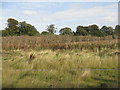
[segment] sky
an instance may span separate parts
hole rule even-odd
[[[40,32],[46,30],[47,26],[54,23],[57,29],[57,33],[61,28],[68,27],[72,28],[72,30],[76,31],[76,27],[79,25],[87,26],[89,25],[96,24],[100,27],[102,27],[104,25],[111,26],[114,28],[118,23],[118,3],[116,2],[33,2],[31,1],[33,0],[28,0],[32,2],[2,2],[0,4],[0,23],[2,23],[2,25],[0,25],[0,30],[5,28],[7,24],[6,20],[9,18],[13,18],[21,22],[21,21],[25,21],[30,24],[31,24]]]
[[[0,0],[3,2],[119,2],[119,0]]]

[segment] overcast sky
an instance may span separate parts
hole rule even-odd
[[[100,27],[104,25],[115,27],[116,24],[117,26],[118,20],[118,3],[116,2],[25,2],[2,2],[0,5],[0,12],[2,12],[2,15],[0,16],[0,20],[2,23],[2,27],[0,24],[0,29],[4,29],[6,26],[6,20],[9,18],[14,18],[18,20],[19,21],[25,21],[35,26],[39,32],[40,32],[46,29],[47,25],[54,24],[58,28],[57,31],[64,27],[69,27],[73,29],[75,31],[77,26],[79,25],[83,25],[85,26],[95,24],[99,25]],[[9,0],[5,0],[7,1]],[[31,1],[33,0],[29,0]]]

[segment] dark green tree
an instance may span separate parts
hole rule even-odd
[[[7,28],[4,29],[10,32],[9,33],[11,36],[16,35],[20,34],[19,33],[19,29],[18,24],[19,22],[16,20],[12,18],[9,18],[7,21]]]
[[[40,33],[42,34],[40,35],[48,35],[50,33],[46,31],[44,31]]]
[[[9,31],[5,30],[0,30],[0,36],[9,36]]]
[[[103,26],[100,30],[103,32],[106,32],[108,28],[107,26]]]
[[[32,36],[39,35],[39,33],[35,27],[30,24],[28,24],[24,21],[22,22],[20,22],[19,25],[20,35],[27,35]]]
[[[120,25],[116,25],[115,28],[115,33],[118,35],[120,35]]]
[[[9,18],[7,21],[7,26],[4,31],[3,29],[2,32],[2,36],[14,36],[27,35],[31,36],[38,35],[39,35],[39,33],[36,29],[35,27],[30,24],[28,24],[24,21],[25,22],[19,22],[16,20],[12,18]]]
[[[106,30],[107,35],[113,35],[114,33],[114,29],[112,27],[108,27],[107,32]]]
[[[90,35],[95,36],[101,37],[104,36],[103,32],[98,28],[100,27],[94,24],[89,26],[88,25],[89,33]]]
[[[113,35],[114,33],[114,29],[111,27],[103,26],[100,30],[102,31],[104,36]]]
[[[64,27],[66,28],[63,28],[59,31],[60,35],[73,35],[72,29],[68,27]]]
[[[92,25],[88,26],[90,32],[94,31],[99,30],[99,27],[98,26],[94,24],[95,25]]]
[[[87,32],[89,35],[90,31],[89,27],[86,26],[82,28],[87,31]]]
[[[92,31],[90,34],[93,36],[101,37],[105,35],[104,34],[101,30],[95,30],[97,31]]]
[[[88,35],[88,32],[82,27],[84,26],[78,26],[76,31],[76,35],[80,35],[84,36]]]
[[[120,25],[116,25],[115,28],[115,32],[114,32],[117,37],[120,38]]]
[[[47,26],[47,30],[50,34],[54,34],[55,33],[57,28],[56,28],[54,24],[50,24],[52,25]]]
[[[8,28],[13,28],[18,25],[18,21],[12,18],[9,18],[7,21],[8,25],[7,23]]]

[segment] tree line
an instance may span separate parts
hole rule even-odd
[[[27,35],[31,36],[42,35],[54,35],[56,33],[56,29],[57,29],[54,24],[52,24],[46,27],[48,28],[40,33],[39,33],[35,27],[30,24],[26,23],[25,21],[21,22],[18,21],[12,18],[9,18],[7,21],[7,26],[4,30],[0,30],[1,33],[2,31],[2,36],[16,36]],[[120,34],[120,25],[116,25],[115,28],[110,27],[106,26],[104,26],[101,28],[100,29],[97,25],[93,24],[95,25],[83,26],[77,26],[76,31],[71,31],[73,30],[69,27],[65,27],[60,29],[59,31],[59,35],[67,35],[82,36],[86,36],[88,35],[101,37],[111,35],[114,37],[116,35]]]

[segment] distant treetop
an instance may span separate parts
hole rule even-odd
[[[42,35],[54,35],[56,33],[56,29],[57,29],[54,24],[52,24],[48,25],[46,31],[42,31],[41,34],[39,33],[35,27],[30,24],[29,24],[24,21],[20,22],[12,18],[9,18],[7,21],[7,26],[4,30],[0,30],[1,33],[2,31],[2,36],[16,36],[27,35],[31,36]],[[114,37],[114,35],[119,35],[120,37],[119,33],[120,35],[120,25],[116,25],[115,28],[115,29],[109,26],[109,27],[104,25],[102,28],[98,28],[100,27],[95,24],[87,26],[82,26],[80,25],[76,27],[76,31],[74,31],[69,27],[65,27],[60,29],[59,31],[60,35],[71,35],[80,36],[84,36],[88,35],[101,37],[111,35]]]

